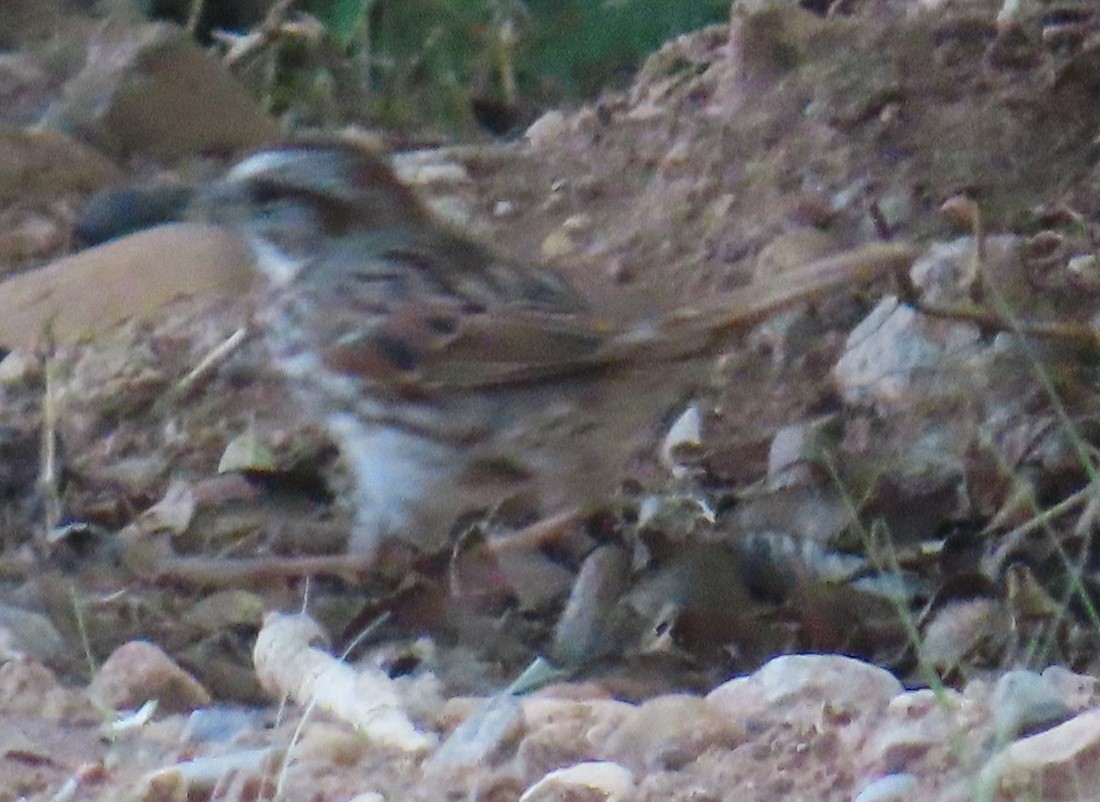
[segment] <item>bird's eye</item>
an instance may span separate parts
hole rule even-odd
[[[266,181],[257,181],[250,187],[250,195],[252,202],[258,205],[270,204],[279,200],[283,197],[284,193],[281,188],[276,185]]]

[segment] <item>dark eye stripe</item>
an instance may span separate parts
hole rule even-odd
[[[417,366],[417,355],[404,341],[383,333],[374,334],[372,339],[385,359],[398,370],[405,372],[413,372]]]
[[[453,334],[458,331],[459,326],[459,322],[454,316],[434,316],[428,318],[426,322],[433,332],[446,335]]]
[[[403,269],[412,268],[427,285],[430,291],[444,296],[457,295],[461,296],[460,288],[452,282],[448,281],[441,272],[435,260],[428,256],[418,252],[405,249],[396,248],[385,251],[382,255],[388,261],[399,263]]]
[[[283,199],[289,195],[286,189],[276,182],[265,180],[256,180],[251,185],[249,189],[249,194],[253,203],[264,205]]]

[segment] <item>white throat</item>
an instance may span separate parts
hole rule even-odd
[[[306,259],[295,259],[268,241],[260,237],[252,236],[250,240],[250,244],[256,256],[257,264],[272,285],[279,288],[284,287],[294,280],[307,263]]]

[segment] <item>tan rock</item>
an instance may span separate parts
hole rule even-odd
[[[80,132],[109,153],[122,158],[138,154],[167,162],[204,153],[229,153],[258,146],[279,137],[278,125],[263,112],[256,101],[219,61],[196,44],[182,30],[166,24],[139,26],[121,24],[102,30],[99,41],[92,43],[85,68],[65,86],[65,100],[48,115],[45,124]]]
[[[674,694],[651,699],[640,706],[633,715],[627,717],[596,749],[598,757],[640,770],[676,769],[689,764],[711,747],[732,748],[742,742],[746,733],[744,726],[736,719],[720,715],[702,697]]]
[[[573,238],[568,231],[563,228],[552,232],[543,240],[540,250],[543,258],[551,260],[565,256],[576,250],[576,244]]]
[[[113,652],[93,679],[88,689],[89,696],[100,705],[113,709],[136,708],[150,700],[157,700],[159,710],[171,712],[184,712],[209,705],[212,701],[209,692],[189,674],[181,668],[158,647],[151,643],[142,641],[132,641],[121,646]]]
[[[57,255],[66,247],[67,235],[57,221],[41,214],[31,213],[19,215],[0,231],[0,265],[10,265],[34,259],[42,259]]]
[[[591,799],[595,802],[620,802],[629,797],[634,788],[634,778],[630,771],[614,763],[602,762],[587,762],[550,772],[520,797],[520,802],[546,802],[553,800]]]
[[[991,795],[985,798],[1039,798],[1047,802],[1089,798],[1100,785],[1100,710],[1093,709],[1043,733],[1016,741],[991,760],[981,772],[981,786]]]
[[[837,655],[787,655],[772,660],[750,677],[732,680],[718,687],[705,698],[719,713],[738,720],[765,715],[783,718],[791,722],[796,718],[811,724],[815,722],[823,705],[827,705],[835,712],[850,710],[872,715],[882,711],[902,689],[900,682],[886,670],[858,660]]]
[[[69,193],[91,193],[119,176],[119,169],[104,155],[64,134],[52,131],[32,130],[9,126],[0,126],[0,202],[6,203],[17,200],[24,202],[41,197],[52,198]]]
[[[17,659],[0,664],[0,715],[33,716],[44,720],[63,721],[71,724],[97,722],[100,718],[85,693],[65,687],[51,670],[33,660]]]
[[[531,124],[525,133],[525,137],[534,147],[543,147],[560,139],[568,131],[568,124],[564,114],[559,110],[554,109],[545,113]]]
[[[898,772],[925,761],[934,761],[938,755],[945,757],[964,734],[969,733],[978,741],[984,740],[988,727],[984,706],[963,697],[957,692],[947,689],[936,693],[926,688],[900,694],[892,699],[886,709],[875,721],[875,727],[866,737],[860,754],[873,771]]]
[[[246,293],[254,280],[252,253],[236,235],[222,228],[195,224],[172,224],[145,231],[56,261],[40,269],[24,273],[0,283],[0,345],[11,347],[37,343],[48,330],[55,342],[72,342],[91,338],[130,318],[148,318],[172,302],[185,298],[236,298]]]

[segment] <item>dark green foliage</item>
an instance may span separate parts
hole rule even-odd
[[[727,18],[729,3],[718,0],[421,0],[310,0],[306,7],[323,22],[337,48],[363,64],[361,78],[368,83],[374,105],[371,115],[389,123],[425,123],[456,131],[473,125],[473,108],[507,108],[518,123],[548,106],[571,103],[594,95],[607,86],[623,84],[645,56],[673,36]]]
[[[320,53],[309,42],[281,40],[273,79],[243,76],[263,97],[268,109],[314,124],[354,120],[467,134],[480,125],[498,133],[525,124],[548,107],[569,105],[595,96],[604,88],[624,85],[645,57],[674,36],[729,18],[729,0],[302,0],[296,7],[321,21],[328,38]],[[218,29],[243,33],[257,26],[274,5],[274,0],[209,0],[196,7],[193,0],[132,0],[145,14],[190,25],[199,40],[209,45]],[[331,101],[330,85],[344,101]],[[197,7],[201,13],[194,21],[190,17]]]
[[[526,4],[535,21],[524,69],[528,78],[537,81],[554,81],[562,96],[572,99],[592,96],[605,86],[624,83],[644,57],[672,37],[729,18],[729,3],[712,0],[608,0],[602,2],[587,2],[583,0],[528,0]]]

